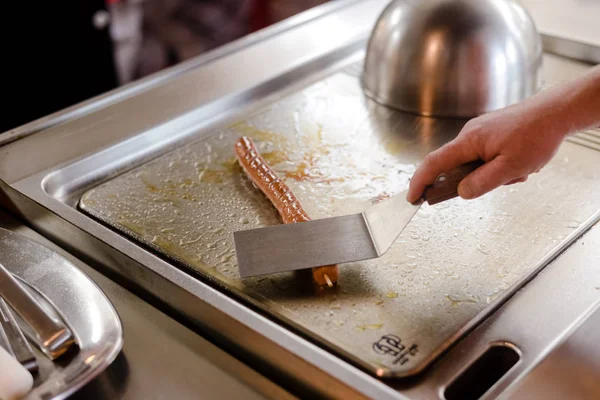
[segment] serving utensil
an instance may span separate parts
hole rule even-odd
[[[484,163],[480,161],[474,161],[440,175],[433,184],[426,188],[420,201],[414,204],[407,202],[405,191],[370,207],[362,213],[269,227],[245,230],[234,232],[234,240],[239,271],[242,277],[270,274],[319,266],[337,264],[376,258],[385,254],[424,202],[431,205],[457,197],[457,189],[461,180]]]
[[[2,297],[0,297],[0,329],[4,334],[7,346],[4,346],[6,350],[14,356],[28,371],[33,372],[38,371],[38,363],[32,349],[15,319],[10,309]]]
[[[70,329],[61,321],[45,312],[41,305],[31,296],[2,264],[0,264],[0,294],[23,320],[32,330],[35,336],[35,342],[39,346],[41,351],[53,361],[65,353],[75,344],[75,339]]]

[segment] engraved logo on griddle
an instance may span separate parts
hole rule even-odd
[[[377,342],[373,343],[372,347],[375,352],[382,355],[387,355],[395,357],[393,364],[398,364],[403,365],[407,363],[411,357],[416,355],[418,351],[418,344],[413,344],[408,347],[404,345],[399,337],[391,334],[388,334],[381,337]]]

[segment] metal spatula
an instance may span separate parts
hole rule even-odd
[[[370,207],[366,211],[357,214],[234,232],[234,240],[240,277],[247,277],[350,262],[376,258],[386,253],[424,202],[431,205],[457,197],[457,186],[463,178],[483,164],[483,161],[474,161],[440,175],[432,185],[426,188],[421,200],[415,204],[407,203],[405,191]]]

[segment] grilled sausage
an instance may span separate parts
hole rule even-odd
[[[235,150],[238,160],[243,169],[252,181],[274,205],[285,224],[309,221],[309,217],[297,199],[289,188],[266,163],[259,153],[258,150],[251,139],[247,137],[242,137],[236,141]],[[327,286],[331,287],[337,282],[339,275],[339,269],[337,265],[329,265],[312,268],[312,275],[315,282],[320,286]]]

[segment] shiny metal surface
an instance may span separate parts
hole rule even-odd
[[[0,347],[1,347],[8,352],[7,353],[14,355],[14,354],[12,350],[5,331],[4,330],[3,326],[0,325]]]
[[[123,349],[113,363],[93,380],[68,398],[74,400],[121,400],[176,399],[192,399],[201,396],[216,400],[246,399],[250,400],[271,399],[291,400],[297,398],[221,349],[147,303],[134,294],[73,256],[19,221],[0,210],[0,227],[25,236],[40,243],[63,256],[77,268],[90,277],[101,289],[114,306],[122,321],[124,337]]]
[[[337,291],[315,295],[306,276],[287,272],[263,278],[239,279],[231,233],[238,230],[280,224],[276,212],[260,192],[254,190],[234,159],[233,145],[240,136],[249,136],[257,143],[263,156],[294,193],[313,220],[362,212],[379,199],[405,191],[412,171],[427,153],[453,137],[461,126],[459,122],[427,119],[428,129],[418,123],[425,120],[387,109],[363,97],[358,78],[341,71],[281,100],[249,118],[211,134],[97,186],[93,185],[83,195],[79,207],[90,215],[174,263],[237,296],[377,376],[402,378],[419,372],[517,290],[600,217],[600,198],[589,180],[598,178],[594,165],[600,161],[600,152],[566,142],[546,169],[519,187],[504,187],[477,201],[466,202],[458,199],[434,205],[411,206],[405,221],[411,221],[386,254],[376,259],[341,266]],[[411,354],[388,354],[376,345],[388,335],[400,338]],[[106,151],[93,163],[85,159],[66,168],[80,182],[107,155]],[[61,170],[44,181],[47,188],[57,188]],[[269,254],[285,253],[275,247]],[[384,201],[374,206],[387,208]]]
[[[590,400],[597,399],[600,392],[600,348],[597,340],[600,327],[600,303],[590,310],[586,318],[575,323],[572,330],[565,337],[520,383],[501,397],[502,399],[524,400],[573,399]]]
[[[239,272],[242,278],[290,271],[317,266],[339,264],[377,258],[384,255],[420,208],[405,201],[406,193],[402,192],[389,199],[373,205],[363,212],[351,215],[325,218],[304,223],[289,225],[281,225],[243,230],[234,232],[235,255]]]
[[[600,29],[598,29],[597,16],[600,12],[600,2],[587,0],[519,0],[520,3],[530,11],[538,28],[542,32],[544,51],[551,53],[590,63],[600,63],[600,51],[597,46],[600,41]]]
[[[569,325],[578,319],[597,298],[597,290],[580,290],[593,279],[595,270],[583,268],[577,257],[593,257],[595,249],[573,244],[554,262],[437,362],[414,379],[393,384],[375,379],[333,356],[302,336],[283,328],[263,315],[227,296],[214,286],[199,281],[74,210],[74,201],[85,189],[85,183],[100,182],[109,178],[107,171],[124,171],[141,164],[151,155],[163,154],[175,143],[182,145],[192,137],[200,138],[216,127],[213,119],[206,123],[207,118],[220,112],[239,115],[259,109],[289,91],[288,82],[297,82],[296,88],[301,88],[331,72],[332,61],[339,66],[352,63],[355,53],[332,50],[347,45],[340,37],[348,37],[369,26],[380,10],[374,4],[384,6],[385,2],[360,2],[338,12],[281,35],[286,38],[301,36],[311,45],[296,53],[294,48],[268,41],[180,77],[177,86],[169,84],[122,102],[118,107],[89,115],[5,146],[0,161],[0,174],[3,178],[3,204],[52,240],[86,259],[98,269],[131,285],[132,290],[167,311],[185,318],[186,322],[241,356],[256,368],[294,387],[302,386],[324,396],[338,398],[438,398],[441,389],[489,343],[500,338],[517,342],[527,356],[494,390],[496,395],[509,385],[518,382],[538,361],[540,356],[553,347]],[[117,153],[114,148],[94,160],[102,173],[90,174],[84,181],[68,181],[70,177],[79,177],[77,171],[54,176],[57,191],[43,192],[42,183],[49,174],[85,157],[99,153],[116,143],[122,144]],[[241,59],[260,62],[264,76],[281,77],[280,72],[294,65],[282,79],[277,78],[270,86],[252,68],[234,84],[213,78],[215,73],[237,65]],[[546,79],[555,82],[575,76],[589,68],[583,64],[547,55],[545,60]],[[215,84],[196,105],[225,96],[228,100],[201,109],[188,118],[176,118],[190,110],[186,98],[194,100],[203,81]],[[159,104],[169,92],[166,88],[173,88],[178,94],[168,110],[155,110],[151,104]],[[337,47],[321,41],[325,27],[337,37]],[[269,50],[278,55],[276,63],[265,63],[258,55]],[[141,118],[131,119],[128,115],[136,110],[147,110]],[[153,143],[161,150],[150,153],[143,143]],[[120,154],[119,158],[104,166],[106,156]],[[240,97],[226,97],[239,89]],[[190,130],[183,134],[176,134],[179,128]],[[329,52],[335,56],[318,58]],[[107,126],[107,117],[115,118]],[[427,120],[420,123],[427,128]]]
[[[573,328],[590,316],[590,311],[597,307],[600,297],[596,283],[600,277],[600,271],[596,268],[600,255],[598,248],[600,237],[600,226],[596,225],[556,259],[530,283],[442,358],[435,367],[425,372],[421,377],[423,385],[399,382],[395,387],[406,396],[412,399],[442,399],[441,393],[456,377],[459,372],[474,361],[492,343],[505,342],[514,343],[521,353],[520,362],[484,396],[482,400],[511,398],[511,394],[528,377],[542,378],[535,369],[551,351],[573,332]],[[557,367],[567,373],[568,366],[563,364]],[[544,393],[544,384],[538,380],[541,386],[536,389]],[[596,353],[597,349],[595,346],[588,351]],[[557,384],[562,380],[556,374]],[[534,391],[535,385],[528,388]],[[566,398],[578,398],[573,395]]]
[[[540,87],[542,62],[542,46],[541,37],[527,10],[519,2],[511,0],[394,0],[386,8],[376,23],[368,44],[364,68],[363,85],[366,93],[380,103],[394,108],[427,116],[468,118],[511,105],[520,101],[538,91]]]
[[[27,399],[64,399],[98,375],[114,361],[122,347],[122,328],[117,314],[102,292],[90,279],[59,254],[32,240],[4,229],[0,229],[0,260],[14,276],[18,278],[29,294],[47,310],[54,310],[54,317],[61,320],[73,331],[79,346],[75,353],[66,354],[59,364],[46,359],[42,354],[38,354],[39,372],[36,376],[34,389],[28,394]],[[28,331],[24,325],[20,323],[26,334],[35,335],[32,331]]]
[[[578,60],[582,60],[596,64],[600,63],[600,48],[588,44],[546,34],[543,38],[543,47],[550,53],[572,58]]]
[[[59,319],[47,313],[35,299],[23,288],[21,283],[0,263],[0,294],[12,307],[27,325],[31,328],[36,340],[44,354],[52,360],[57,359],[77,344],[71,330]]]
[[[305,79],[314,80],[331,71],[331,67],[360,55],[369,30],[363,18],[375,17],[384,2],[367,0],[283,33],[275,40],[266,40],[252,49],[253,57],[242,51],[234,55],[238,61],[232,64],[229,57],[207,64],[209,75],[227,73],[243,61],[249,68],[235,80],[207,79],[206,70],[196,71],[180,79],[176,89],[168,85],[144,93],[164,99],[169,92],[177,93],[170,103],[173,108],[169,110],[140,98],[126,100],[117,107],[97,111],[105,116],[96,121],[98,114],[83,117],[49,129],[64,139],[82,135],[87,139],[76,146],[61,146],[61,151],[40,151],[50,143],[43,144],[37,140],[49,138],[46,134],[32,135],[2,148],[0,173],[6,182],[16,183],[44,171],[49,171],[60,165],[96,152],[114,143],[126,144],[122,140],[135,137],[137,132],[151,126],[146,119],[130,119],[126,110],[133,110],[136,104],[143,107],[145,117],[153,116],[166,125],[141,138],[154,143],[154,153],[147,153],[148,148],[133,140],[121,150],[130,155],[152,157],[180,141],[185,141],[202,126],[209,127],[217,122],[212,117],[222,106],[229,110],[248,111],[240,102],[250,94],[270,94],[258,102],[271,102],[275,93],[292,82],[297,87],[305,86]],[[393,394],[392,390],[368,384],[359,391],[339,380],[348,368],[344,366],[333,376],[327,371],[337,363],[336,359],[309,342],[294,336],[289,340],[287,331],[256,313],[247,313],[247,307],[183,273],[131,243],[118,241],[108,245],[79,227],[79,222],[90,220],[68,206],[64,210],[76,219],[84,218],[72,225],[62,226],[65,219],[53,213],[48,214],[34,202],[3,185],[6,195],[5,206],[23,216],[36,214],[34,226],[62,246],[86,257],[98,268],[105,271],[107,266],[116,275],[130,282],[135,281],[135,291],[152,300],[158,296],[170,313],[174,306],[191,323],[202,328],[204,333],[225,340],[229,346],[249,352],[253,361],[267,362],[269,366],[279,365],[285,359],[286,368],[277,372],[286,379],[294,379],[295,386],[304,386],[327,396],[357,397],[363,395],[378,397]],[[32,168],[11,168],[15,148],[24,145],[36,154],[35,164],[27,164]],[[114,172],[113,166],[126,170],[133,160],[120,157],[102,167]],[[75,186],[61,187],[66,202],[79,189],[77,181],[70,181]],[[272,53],[275,48],[279,56],[276,63],[264,63],[265,56]],[[200,97],[188,98],[191,74],[195,76],[194,91]],[[354,377],[357,382],[377,382],[366,375]],[[109,235],[115,234],[98,224],[92,225]],[[193,304],[197,296],[205,297],[206,302]],[[197,112],[202,104],[211,104],[205,111]],[[34,190],[47,197],[37,183]],[[277,81],[268,83],[271,76],[281,76]],[[172,121],[184,131],[173,130]],[[322,40],[324,31],[331,40]],[[140,264],[138,255],[147,260]],[[254,52],[261,47],[262,56]],[[64,233],[70,238],[57,238]],[[123,252],[122,244],[130,248]],[[222,307],[231,310],[223,314]],[[252,101],[251,107],[257,107],[257,103]],[[306,351],[307,343],[313,351]]]
[[[19,363],[32,373],[38,370],[38,362],[29,343],[25,337],[21,329],[15,319],[9,307],[4,300],[5,299],[0,298],[0,336],[3,330],[6,341],[5,349],[17,359]]]

